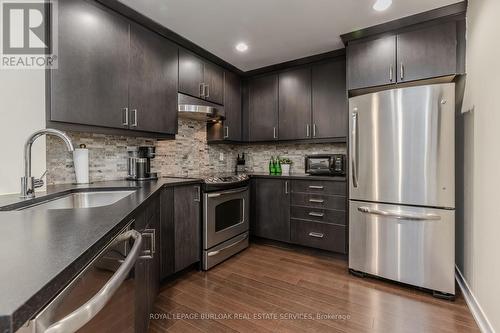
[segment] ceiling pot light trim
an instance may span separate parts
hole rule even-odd
[[[378,0],[374,3],[373,8],[374,10],[379,11],[383,11],[389,8],[392,4],[392,0]]]
[[[240,52],[244,52],[248,50],[248,45],[246,43],[242,42],[238,43],[235,47],[236,50]]]

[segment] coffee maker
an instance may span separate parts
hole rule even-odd
[[[153,180],[158,179],[156,172],[151,172],[151,161],[156,155],[155,151],[155,147],[151,146],[142,146],[138,147],[127,147],[128,157],[128,173],[127,180]]]

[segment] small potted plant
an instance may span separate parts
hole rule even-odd
[[[280,158],[280,162],[282,170],[282,174],[287,175],[291,174],[290,173],[290,169],[292,162],[289,158]]]

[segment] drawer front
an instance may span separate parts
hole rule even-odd
[[[309,193],[323,194],[330,195],[340,195],[347,196],[347,187],[346,182],[332,181],[321,181],[297,180],[293,180],[291,188],[292,192]]]
[[[346,253],[346,227],[318,222],[313,222],[294,219],[291,219],[291,239],[293,243],[315,248],[342,253]]]
[[[332,223],[342,225],[346,225],[346,212],[341,210],[330,210],[319,208],[302,207],[292,206],[291,209],[291,217],[299,219],[312,220],[327,223]]]
[[[346,210],[346,196],[338,196],[324,195],[301,193],[292,193],[291,200],[291,204],[295,206],[302,206],[327,209]]]

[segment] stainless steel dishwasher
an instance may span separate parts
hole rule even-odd
[[[137,231],[132,229],[133,220],[129,225],[124,229],[100,252],[64,290],[60,293],[33,319],[17,332],[44,333],[95,332],[135,332],[135,290],[136,284],[133,269],[142,252],[142,235]]]

